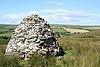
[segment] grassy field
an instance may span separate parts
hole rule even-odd
[[[94,26],[95,27],[86,27],[82,29],[89,29],[91,30],[96,29],[100,29],[99,25],[98,27]]]
[[[87,33],[79,34],[75,34],[69,37],[76,38],[96,38],[94,39],[99,38],[100,38],[100,30],[94,30],[92,31],[91,31]]]
[[[61,37],[58,38],[59,44],[64,50],[66,53],[63,58],[59,59],[55,58],[54,56],[50,56],[45,58],[40,58],[40,55],[35,54],[29,61],[22,60],[18,58],[13,56],[9,57],[4,56],[6,46],[9,40],[9,38],[7,39],[6,40],[4,36],[9,37],[11,36],[11,31],[3,34],[0,34],[1,38],[0,39],[0,67],[100,67],[100,30],[98,29],[99,30],[95,29],[96,30],[92,29],[92,31],[86,33],[78,34],[74,34],[69,36]],[[51,25],[52,27],[56,27],[57,30],[53,30],[56,32],[64,32],[66,31],[61,29],[63,28],[59,28],[63,26],[67,28],[68,26],[66,25],[58,25],[54,24],[56,25]],[[81,26],[75,26],[71,25],[73,26],[70,25],[69,27],[76,28],[74,29],[79,29],[80,27],[80,29],[88,27],[92,27],[90,26],[85,26],[87,27]],[[35,60],[34,58],[35,56]]]
[[[62,48],[63,46],[63,48],[66,53],[62,59],[58,59],[54,58],[51,57],[51,60],[49,59],[50,60],[39,58],[41,56],[36,55],[35,58],[37,58],[37,62],[33,57],[33,60],[29,60],[31,61],[31,64],[27,63],[30,61],[18,60],[16,58],[16,62],[15,60],[13,60],[7,59],[9,60],[11,61],[9,62],[13,62],[17,64],[18,61],[19,65],[23,65],[23,67],[31,67],[29,66],[33,64],[34,66],[32,67],[37,67],[37,64],[41,64],[41,63],[42,62],[42,64],[45,64],[45,62],[46,61],[49,61],[49,62],[51,64],[55,66],[52,66],[53,67],[100,67],[100,39],[90,38],[59,38],[59,43]],[[4,46],[0,46],[1,53],[4,52],[6,45],[2,45]],[[55,59],[55,64],[54,64],[51,62],[50,61],[52,61],[54,61]],[[8,60],[4,58],[6,57],[3,57],[3,60]],[[45,61],[41,61],[40,60],[40,59],[45,60]],[[5,61],[3,61],[4,63],[8,63]],[[42,67],[41,65],[38,67]],[[10,66],[8,67],[12,67],[14,66]],[[2,61],[1,60],[0,62],[2,63]],[[52,67],[48,66],[46,67]],[[15,59],[15,58],[11,58],[14,59]],[[36,62],[38,63],[33,63]]]
[[[67,28],[70,29],[68,28],[75,29],[83,30],[81,29],[85,30],[83,29],[90,30],[99,30],[100,28],[100,26],[87,26],[73,25],[68,25],[54,24],[50,24],[50,25],[53,29],[55,32],[61,32],[59,33],[64,32],[68,32],[66,30],[61,27],[65,27],[67,30]],[[8,25],[0,24],[0,36],[10,36],[12,32],[16,27],[18,25]]]
[[[91,38],[93,39],[89,38],[63,38],[59,39],[59,42],[66,52],[66,55],[65,55],[63,60],[61,61],[65,63],[66,67],[99,67],[100,65],[100,46],[99,42],[100,44],[100,39]]]
[[[61,32],[59,33],[64,32],[65,32],[67,31],[61,28],[54,28],[56,29],[52,29],[56,32]]]
[[[67,28],[69,29],[65,28],[65,30],[71,33],[83,33],[90,32],[88,30],[84,30],[78,29],[73,29]]]
[[[0,34],[0,36],[5,36],[9,37],[13,34],[10,32],[8,33]]]

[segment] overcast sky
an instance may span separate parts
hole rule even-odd
[[[33,14],[37,14],[42,17],[48,21],[48,23],[55,24],[61,24],[76,25],[100,25],[100,0],[0,0],[0,24],[19,24],[21,22],[22,18],[23,18],[29,15]]]

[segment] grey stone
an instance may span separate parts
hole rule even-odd
[[[26,60],[28,56],[34,52],[38,51],[43,54],[47,54],[47,53],[50,48],[48,47],[52,47],[53,50],[56,51],[58,50],[55,48],[58,48],[57,39],[54,34],[54,32],[51,28],[49,24],[47,24],[47,21],[46,21],[42,18],[37,15],[34,15],[33,13],[33,15],[25,17],[21,22],[22,23],[18,25],[14,31],[12,36],[7,46],[6,51],[6,55],[17,53],[19,54],[19,57],[23,57],[25,56],[24,60],[25,58]]]

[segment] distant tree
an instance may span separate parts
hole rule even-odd
[[[60,36],[60,33],[59,32],[55,32],[55,33],[59,39]]]

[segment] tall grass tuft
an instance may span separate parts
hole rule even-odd
[[[67,53],[62,57],[64,58],[59,59],[55,59],[57,58],[52,55],[42,56],[42,55],[37,53],[37,52],[32,55],[33,56],[28,59],[30,60],[24,61],[22,59],[22,64],[24,64],[24,66],[22,67],[100,67],[100,38],[59,38],[59,45],[65,50],[63,51]],[[11,57],[13,56],[9,57],[5,56],[4,55],[5,46],[3,45],[4,46],[0,46],[0,67],[18,67],[20,66],[20,62],[18,58],[16,57]]]
[[[60,44],[64,49],[66,52],[66,54],[62,60],[61,60],[63,64],[63,67],[100,67],[100,42],[99,44],[100,41],[94,41],[94,39],[87,39],[83,40],[85,39],[70,38],[72,39],[68,38],[61,38],[63,39],[59,40]]]
[[[4,54],[5,48],[4,44],[3,46],[0,46],[0,67],[20,67],[20,65],[19,58],[18,58],[15,56],[5,56]]]
[[[4,55],[0,56],[1,60],[0,58],[0,67],[20,67],[20,63],[17,57],[13,56],[2,56]]]
[[[32,56],[29,60],[29,62],[31,66],[32,67],[56,67],[56,60],[54,56],[53,55],[45,56],[40,55],[42,54],[36,53],[33,55]]]

